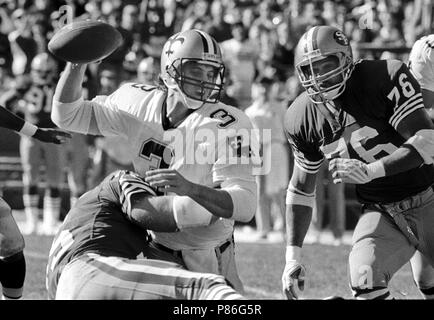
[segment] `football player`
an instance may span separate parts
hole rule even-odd
[[[37,231],[47,235],[54,235],[60,214],[60,186],[63,176],[63,162],[62,149],[59,145],[48,144],[23,136],[20,140],[20,153],[23,170],[23,182],[24,186],[23,199],[27,221],[27,225],[22,231],[26,234],[31,234]],[[51,109],[57,74],[57,62],[47,53],[40,53],[32,59],[30,81],[23,81],[16,87],[5,93],[1,98],[5,106],[23,113],[26,120],[35,125],[50,128],[56,127],[50,118]],[[39,211],[38,206],[39,201],[38,184],[40,180],[40,168],[41,164],[45,165],[46,186],[44,198],[43,219],[42,228],[37,230],[38,215]]]
[[[432,120],[434,120],[434,35],[429,35],[423,37],[415,42],[411,51],[409,58],[409,67],[412,73],[420,85],[425,107]],[[417,251],[410,261],[416,285],[417,285],[420,291],[426,299],[434,299],[434,269],[426,258],[418,251]]]
[[[25,258],[23,254],[24,244],[24,240],[14,219],[9,205],[0,197],[0,283],[2,287],[1,299],[19,299],[22,295],[26,269]],[[18,117],[3,107],[0,107],[0,127],[10,129],[43,142],[57,144],[64,143],[71,136],[68,133],[52,129],[39,128],[28,122]]]
[[[173,232],[179,229],[174,216],[158,210],[158,202],[155,201],[157,193],[153,188],[135,173],[125,170],[114,172],[108,176],[96,187],[79,198],[75,205],[69,212],[53,241],[47,266],[46,283],[49,299],[108,300],[181,299],[203,300],[242,299],[244,298],[227,284],[223,276],[207,273],[198,273],[185,270],[181,265],[167,261],[138,258],[138,256],[146,255],[148,233],[144,229],[151,229],[166,232]]]
[[[154,258],[171,260],[186,266],[189,270],[222,274],[238,289],[242,288],[234,260],[233,228],[234,221],[249,222],[256,211],[256,185],[253,170],[259,155],[255,135],[241,134],[249,132],[252,128],[251,122],[242,111],[218,101],[223,87],[224,67],[220,48],[216,41],[206,33],[198,30],[188,30],[174,35],[165,43],[161,56],[161,83],[158,87],[134,83],[124,84],[110,96],[98,96],[90,102],[81,98],[81,84],[86,65],[68,64],[58,83],[53,102],[52,119],[60,127],[80,133],[108,136],[123,136],[129,140],[135,170],[153,186],[165,190],[167,197],[160,197],[162,209],[175,213],[179,223],[186,219],[197,221],[197,227],[175,233],[152,232],[153,240],[151,245],[154,249]],[[219,218],[217,222],[209,225],[214,216]]]
[[[295,67],[305,91],[292,103],[285,116],[285,129],[294,152],[295,166],[287,191],[287,213],[288,239],[286,253],[286,264],[282,277],[283,289],[288,298],[297,298],[298,289],[303,289],[306,270],[302,263],[301,248],[311,219],[312,209],[315,199],[315,179],[324,157],[330,159],[329,168],[335,183],[355,183],[358,200],[362,205],[362,214],[354,231],[352,249],[349,256],[349,278],[354,297],[361,299],[383,299],[391,297],[388,287],[390,279],[418,250],[424,254],[430,263],[434,264],[434,192],[432,186],[434,179],[434,127],[425,109],[419,84],[404,63],[396,60],[353,61],[351,48],[347,37],[337,28],[326,26],[317,26],[308,30],[301,38],[296,48]]]

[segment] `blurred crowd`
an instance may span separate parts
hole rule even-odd
[[[350,38],[355,58],[398,58],[404,60],[413,43],[421,36],[434,32],[434,5],[432,0],[351,0],[345,1],[313,0],[142,0],[34,0],[1,0],[0,5],[0,93],[6,92],[31,73],[32,60],[37,55],[47,51],[47,44],[57,30],[73,20],[82,19],[104,20],[114,26],[122,33],[124,40],[122,46],[100,64],[90,66],[87,76],[87,99],[99,94],[110,94],[124,81],[134,81],[151,84],[158,79],[159,59],[163,45],[169,36],[178,31],[194,28],[204,30],[213,36],[221,45],[226,66],[226,89],[222,101],[247,111],[256,127],[273,129],[273,145],[268,146],[278,158],[280,167],[291,169],[291,159],[281,123],[285,109],[302,90],[295,74],[293,64],[294,48],[301,34],[314,25],[331,25],[339,28]],[[266,238],[271,229],[283,230],[284,195],[289,174],[277,174],[271,171],[269,179],[274,182],[280,177],[286,178],[277,184],[271,184],[262,176],[259,186],[268,199],[261,198],[256,223],[260,238]],[[86,140],[90,149],[89,158],[93,164],[93,185],[113,168],[130,167],[129,159],[125,158],[126,152],[117,148],[125,145],[116,140],[94,138]],[[337,240],[341,237],[345,226],[345,206],[344,187],[321,193],[337,196],[330,203],[338,206],[329,210],[336,213],[334,233]],[[318,188],[332,186],[324,172],[324,181],[320,181]],[[318,230],[322,227],[321,210],[317,210]],[[319,198],[318,208],[324,208],[325,196]],[[58,61],[57,75],[62,69],[62,62]]]

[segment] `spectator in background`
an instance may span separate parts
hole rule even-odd
[[[9,34],[9,39],[11,46],[13,58],[12,70],[14,75],[19,76],[17,75],[29,74],[31,62],[36,55],[38,50],[38,45],[33,36],[31,22],[31,16],[27,15],[23,9],[16,9],[12,15],[12,20],[15,25],[15,30]]]
[[[231,25],[224,21],[224,15],[225,13],[222,1],[218,0],[214,0],[211,4],[210,12],[211,16],[211,23],[206,27],[205,31],[213,37],[218,43],[228,40],[232,37],[231,32]]]
[[[227,67],[230,69],[231,86],[227,89],[229,94],[235,98],[239,103],[239,107],[243,110],[251,104],[251,86],[257,74],[257,64],[259,53],[258,44],[248,38],[247,31],[242,23],[238,22],[232,26],[232,32],[233,38],[225,41],[220,44],[223,52],[223,58]]]
[[[170,4],[166,1],[149,0],[149,1],[141,1],[140,19],[142,26],[142,41],[144,50],[147,56],[160,57],[161,51],[169,35],[172,34],[172,30],[176,21],[175,17],[168,18],[166,13],[169,9],[172,14],[174,9],[176,11],[176,6]]]
[[[288,21],[283,21],[278,25],[276,30],[277,34],[277,42],[274,49],[271,62],[271,66],[274,68],[275,72],[276,79],[280,81],[286,81],[290,76],[293,72],[294,50],[294,44],[296,40],[291,33],[292,32]]]
[[[183,24],[182,25],[181,31],[192,29],[195,22],[199,21],[197,20],[204,21],[209,21],[210,13],[210,3],[206,0],[194,0],[186,11],[185,13],[185,17],[186,17]]]
[[[157,60],[155,58],[151,57],[147,57],[147,58],[142,59],[139,64],[137,70],[137,77],[136,81],[139,83],[147,85],[155,85],[156,81],[158,77],[158,72],[159,68],[157,64]]]
[[[273,79],[265,77],[260,77],[253,82],[252,91],[252,98],[253,104],[245,110],[246,115],[250,118],[254,127],[260,131],[259,140],[261,144],[264,173],[257,176],[258,193],[258,198],[257,211],[255,217],[258,239],[266,239],[273,229],[280,231],[283,237],[285,208],[284,199],[285,192],[288,185],[289,170],[290,166],[283,126],[283,117],[286,110],[282,103],[275,100],[276,92],[276,83]],[[263,130],[271,130],[271,140],[263,139]]]

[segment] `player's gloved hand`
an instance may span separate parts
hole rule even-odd
[[[369,182],[374,179],[385,176],[385,171],[383,163],[381,160],[379,160],[369,164],[366,164],[361,161],[354,159],[335,158],[330,161],[329,166],[329,170],[332,174],[334,184],[341,183],[364,184]]]
[[[34,135],[32,137],[43,142],[58,144],[62,144],[66,142],[73,137],[72,136],[72,135],[68,132],[55,129],[45,128],[38,128]]]
[[[304,284],[306,272],[306,268],[302,264],[298,262],[300,258],[300,254],[301,248],[294,246],[287,246],[286,253],[286,263],[285,268],[282,275],[282,286],[283,292],[288,300],[295,300],[299,298],[299,294],[304,290]]]

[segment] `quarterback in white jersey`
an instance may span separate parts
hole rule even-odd
[[[196,30],[188,30],[171,36],[164,46],[161,58],[161,85],[157,87],[127,82],[110,96],[98,96],[90,102],[81,99],[81,82],[86,66],[68,64],[60,79],[55,93],[52,114],[52,119],[59,127],[80,133],[108,136],[124,136],[129,142],[135,170],[153,186],[163,190],[159,210],[173,214],[180,232],[171,233],[153,232],[151,258],[170,259],[182,263],[192,271],[209,272],[222,274],[238,289],[242,289],[236,270],[233,247],[233,231],[234,221],[249,222],[254,215],[256,208],[256,185],[254,177],[255,162],[260,166],[258,147],[250,120],[241,110],[220,103],[218,99],[223,86],[224,67],[219,46],[215,40],[206,33]]]
[[[432,120],[434,120],[434,34],[425,36],[416,41],[413,46],[409,58],[409,68],[420,85],[424,104]],[[428,299],[434,299],[434,269],[427,260],[418,250],[411,260],[411,265],[415,282],[423,296]]]

